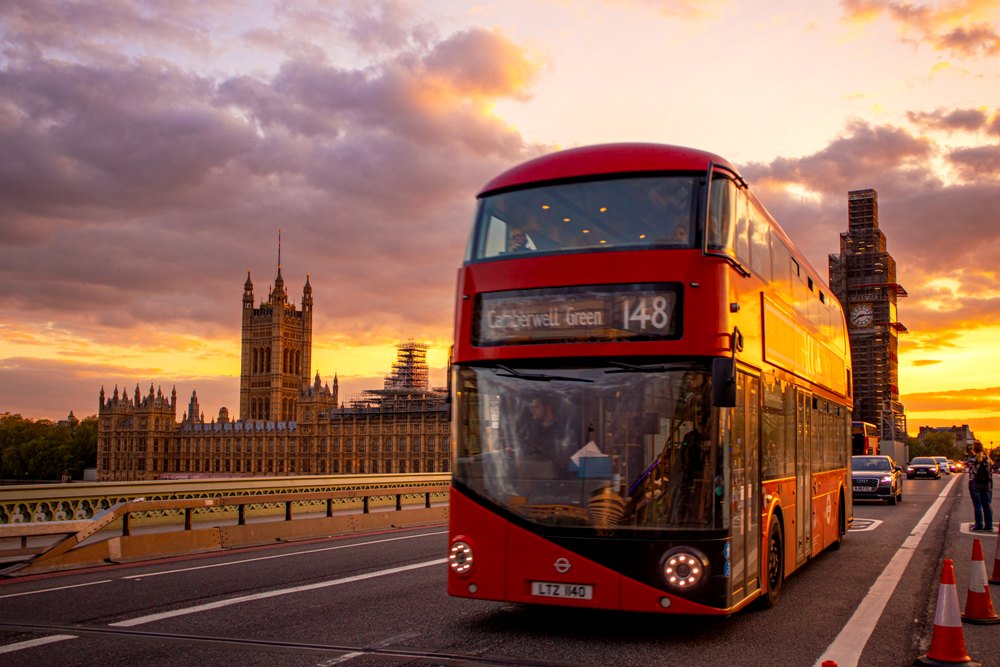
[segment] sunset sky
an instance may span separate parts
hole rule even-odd
[[[847,190],[871,187],[879,192],[880,222],[908,297],[901,300],[900,388],[911,435],[922,425],[968,424],[986,444],[1000,439],[1000,0],[958,0],[950,2],[666,0],[498,0],[494,2],[256,1],[5,0],[0,12],[0,410],[52,419],[96,414],[100,388],[176,387],[182,406],[195,388],[206,417],[239,409],[240,297],[249,270],[259,300],[275,279],[279,227],[283,278],[296,304],[308,273],[315,301],[313,370],[327,382],[337,373],[343,398],[381,385],[399,341],[414,339],[431,344],[432,384],[443,386],[456,276],[479,188],[497,172],[546,151],[596,143],[639,140],[707,149],[731,160],[823,276],[847,226]]]

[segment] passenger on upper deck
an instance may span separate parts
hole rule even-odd
[[[508,244],[507,252],[523,252],[531,249],[528,244],[529,240],[527,235],[524,229],[520,227],[512,227],[510,230],[510,236]]]
[[[656,227],[664,231],[663,238],[669,243],[687,244],[689,237],[689,230],[691,222],[690,195],[690,184],[684,181],[661,180],[652,185],[648,193],[649,202],[656,216]]]

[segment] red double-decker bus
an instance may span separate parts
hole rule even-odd
[[[849,486],[851,379],[849,345],[841,305],[728,161],[707,152],[663,145],[617,144],[567,150],[532,160],[497,176],[483,188],[465,260],[459,271],[452,373],[454,449],[451,497],[448,592],[455,596],[512,602],[690,614],[731,614],[759,597],[767,607],[776,603],[784,578],[824,549],[838,547],[852,519]]]
[[[880,451],[879,436],[877,425],[861,421],[852,421],[852,451],[853,455],[878,455]]]

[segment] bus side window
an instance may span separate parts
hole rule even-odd
[[[751,207],[752,216],[750,230],[751,246],[751,268],[765,280],[770,281],[772,277],[771,264],[770,237],[770,225],[766,217],[753,207]]]
[[[737,217],[735,237],[735,249],[737,259],[746,266],[750,266],[749,228],[750,228],[749,215],[746,197],[741,193],[737,200]]]
[[[738,204],[740,200],[736,184],[727,179],[714,179],[712,183],[712,200],[710,206],[707,236],[708,250],[721,250],[730,255],[735,255],[734,240],[736,232],[736,220]]]

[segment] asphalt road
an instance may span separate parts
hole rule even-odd
[[[839,665],[907,666],[931,644],[943,558],[953,558],[959,607],[965,609],[974,536],[981,538],[988,574],[992,573],[998,537],[967,532],[972,512],[964,477],[906,481],[903,503],[894,507],[868,502],[855,504],[856,523],[840,551],[824,553],[786,580],[780,603],[772,611],[748,610],[727,619],[629,614],[518,606],[450,598],[445,593],[445,526],[294,543],[216,554],[0,581],[0,665],[26,665],[371,665],[818,665],[822,657],[837,659]],[[1000,625],[962,625],[970,656],[986,665],[1000,665]],[[999,603],[1000,585],[990,589]]]

